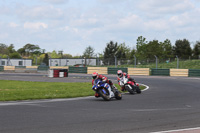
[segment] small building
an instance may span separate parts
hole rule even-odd
[[[9,59],[0,58],[0,66],[32,66],[32,59],[11,59],[7,58]]]
[[[73,59],[62,59],[56,58],[53,58],[49,59],[49,66],[77,66],[75,65],[83,66],[87,65],[88,67],[88,65],[92,66],[96,66],[97,64],[97,62],[95,58],[89,59],[84,59],[80,58],[76,59],[72,58]]]

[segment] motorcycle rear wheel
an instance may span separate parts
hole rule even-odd
[[[141,94],[141,90],[140,90],[139,86],[135,86],[136,92],[136,93]]]
[[[118,91],[115,92],[115,97],[117,100],[121,100],[122,98],[122,94]]]

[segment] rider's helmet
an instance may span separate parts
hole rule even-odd
[[[93,72],[92,77],[95,81],[98,77],[98,73],[97,72]]]
[[[123,75],[123,74],[122,70],[118,70],[117,73],[117,74],[120,79]]]

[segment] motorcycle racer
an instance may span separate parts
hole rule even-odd
[[[100,79],[102,82],[107,83],[110,85],[109,90],[108,88],[110,95],[111,98],[113,94],[114,95],[112,91],[110,91],[117,88],[113,85],[113,84],[111,80],[109,80],[106,76],[102,75],[100,75],[96,72],[93,72],[92,77],[93,78],[92,81],[92,85],[96,84],[94,83],[96,79]],[[95,93],[95,97],[99,97],[99,94],[97,93]]]
[[[127,77],[129,81],[133,81],[135,83],[134,79],[133,79],[129,76],[130,75],[124,72],[121,71],[123,70],[118,70],[117,73],[118,77],[117,78],[118,83],[121,87],[121,91],[124,91],[125,89],[123,85],[122,87],[120,81],[122,80],[125,75],[126,79]]]

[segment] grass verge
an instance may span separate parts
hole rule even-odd
[[[43,99],[65,98],[82,97],[86,96],[90,96],[94,95],[94,91],[90,88],[92,87],[91,82],[72,83],[52,82],[41,82],[21,81],[1,80],[0,81],[0,101],[9,101],[24,100]],[[115,84],[119,90],[120,87],[116,84]],[[143,89],[146,87],[142,86],[141,85],[141,89]]]

